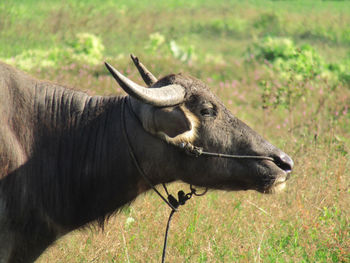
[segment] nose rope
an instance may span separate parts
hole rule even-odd
[[[190,143],[183,142],[178,146],[188,154],[193,155],[197,157],[202,155],[206,156],[222,158],[226,158],[245,159],[258,159],[274,161],[275,160],[271,157],[265,156],[261,156],[241,155],[234,155],[218,153],[208,152],[204,151],[202,147],[195,146]]]
[[[126,98],[125,97],[122,101],[121,112],[121,119],[122,131],[124,138],[127,143],[128,151],[134,163],[134,164],[138,171],[146,182],[158,195],[172,210],[177,210],[162,194],[158,191],[145,174],[139,164],[138,160],[137,160],[132,147],[128,136],[126,131],[125,116],[125,102]]]
[[[131,157],[135,166],[145,181],[162,200],[171,208],[171,212],[167,223],[163,247],[162,258],[162,263],[164,263],[165,259],[167,244],[168,233],[172,217],[175,212],[179,210],[176,209],[181,205],[184,205],[193,195],[198,196],[203,196],[208,190],[208,188],[205,189],[203,193],[197,193],[195,188],[191,184],[190,187],[191,192],[186,194],[182,191],[178,191],[178,200],[169,193],[164,183],[162,184],[165,190],[167,195],[167,199],[160,193],[148,178],[140,166],[138,161],[135,155],[128,136],[126,130],[125,111],[126,97],[122,100],[121,111],[121,127],[124,139],[126,141],[129,154]],[[197,157],[204,155],[205,156],[221,158],[249,159],[258,159],[274,161],[274,159],[270,157],[266,156],[257,156],[235,155],[226,154],[209,152],[203,151],[202,147],[195,146],[189,143],[182,143],[176,146],[190,155]],[[130,108],[134,115],[136,115],[131,108],[130,104]]]
[[[165,261],[168,233],[170,226],[170,224],[172,217],[177,210],[180,205],[184,205],[193,195],[197,196],[201,196],[205,194],[208,189],[207,189],[202,193],[197,193],[195,188],[191,184],[190,186],[191,192],[186,194],[182,191],[178,191],[178,200],[170,194],[167,189],[165,184],[163,182],[163,186],[168,196],[167,200],[159,191],[158,191],[148,178],[140,166],[137,160],[132,147],[128,136],[126,131],[125,114],[125,104],[126,98],[122,99],[121,114],[121,125],[123,136],[127,144],[129,154],[133,160],[134,164],[138,171],[146,182],[159,196],[171,209],[171,212],[168,219],[164,240],[162,256],[162,263],[166,262]]]

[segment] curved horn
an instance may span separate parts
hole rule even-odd
[[[182,86],[174,84],[158,88],[146,88],[139,85],[135,83],[123,75],[109,64],[105,62],[107,68],[116,80],[121,87],[127,93],[131,96],[143,102],[151,105],[160,107],[176,105],[184,101],[185,94],[185,90]]]
[[[153,85],[156,81],[157,83],[157,78],[139,61],[139,59],[132,54],[130,54],[131,58],[133,62],[137,68],[139,72],[145,83],[149,86]]]

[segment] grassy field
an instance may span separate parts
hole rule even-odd
[[[348,1],[218,1],[209,0],[129,1],[96,0],[82,1],[0,0],[0,58],[36,76],[84,90],[90,94],[108,95],[121,93],[103,67],[103,61],[107,60],[138,82],[142,83],[128,56],[133,52],[158,76],[179,72],[186,72],[206,82],[233,113],[290,155],[295,160],[295,169],[285,191],[274,195],[264,195],[254,192],[228,192],[212,191],[203,197],[193,199],[174,216],[169,237],[167,262],[350,262],[350,5]],[[38,262],[159,262],[166,222],[169,210],[156,195],[150,192],[139,197],[134,203],[111,218],[103,231],[94,227],[73,233],[62,238],[42,255]],[[173,192],[188,186],[178,183],[169,186]]]

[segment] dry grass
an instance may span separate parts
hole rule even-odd
[[[313,153],[297,159],[296,169],[286,191],[277,195],[263,195],[252,192],[229,193],[225,192],[211,192],[204,197],[191,200],[173,219],[168,248],[168,262],[297,262],[318,260],[322,262],[332,261],[332,253],[336,254],[340,262],[349,260],[349,218],[347,212],[349,208],[349,177],[344,174],[344,169],[349,169],[349,164],[344,157],[334,160],[336,165],[331,165],[329,159],[322,150],[316,149]],[[140,197],[130,208],[114,217],[109,221],[104,232],[92,231],[76,232],[62,239],[42,256],[40,262],[128,262],[128,257],[131,262],[159,262],[166,220],[169,212],[167,207],[152,193]],[[179,184],[171,186],[173,192],[187,186]],[[135,223],[127,224],[128,218],[133,218]],[[325,256],[317,256],[324,250]],[[313,159],[318,161],[307,161]]]
[[[322,95],[314,96],[308,103],[302,102],[295,106],[295,111],[289,114],[271,109],[266,112],[254,107],[254,100],[258,100],[256,83],[252,81],[246,86],[241,99],[234,97],[235,88],[228,87],[220,89],[220,82],[213,85],[228,107],[240,117],[247,118],[254,128],[266,136],[292,156],[295,162],[295,168],[286,190],[280,194],[264,195],[252,191],[235,193],[215,191],[209,192],[206,196],[193,199],[174,216],[170,233],[167,258],[168,262],[328,262],[349,262],[350,234],[349,224],[350,198],[349,156],[343,152],[347,147],[348,134],[344,133],[344,128],[350,123],[346,115],[336,120],[323,117],[337,109],[342,98],[350,99],[349,92],[338,93],[330,99]],[[103,231],[94,228],[75,232],[61,239],[40,258],[39,262],[160,262],[166,220],[170,211],[157,196],[150,192],[139,197],[132,205],[111,218]],[[100,76],[92,79],[101,84],[100,88],[91,92],[110,94],[111,79]],[[316,105],[325,99],[327,105],[314,114],[314,106],[306,117],[299,109],[309,108],[311,104]],[[68,82],[76,83],[75,73],[64,73],[63,78]],[[172,193],[189,186],[177,183],[170,186]],[[130,75],[135,79],[136,70],[129,68]],[[276,129],[281,123],[286,123],[284,128]],[[345,142],[337,137],[345,138]],[[240,112],[245,108],[245,113]]]
[[[207,82],[232,112],[294,158],[295,168],[285,191],[279,194],[263,195],[252,191],[244,192],[225,192],[213,191],[202,197],[193,199],[175,215],[171,226],[168,247],[167,262],[350,262],[350,112],[350,87],[339,84],[332,88],[328,83],[319,82],[311,87],[304,99],[292,105],[289,111],[279,107],[262,110],[260,80],[265,79],[274,79],[276,75],[270,76],[262,63],[250,64],[245,61],[247,47],[261,37],[267,35],[292,37],[297,43],[307,43],[316,47],[318,52],[333,61],[343,59],[349,51],[349,6],[344,2],[303,1],[290,3],[285,1],[168,1],[137,1],[119,2],[92,0],[86,2],[76,1],[53,2],[49,4],[44,1],[12,1],[0,3],[0,57],[10,57],[29,49],[62,46],[78,32],[89,32],[100,36],[106,47],[106,54],[114,58],[109,60],[134,80],[140,80],[126,55],[134,51],[157,76],[180,71],[188,73]],[[156,195],[150,192],[141,196],[130,206],[111,218],[103,231],[93,227],[72,233],[61,239],[41,256],[37,262],[160,262],[163,237],[169,210]],[[97,66],[72,64],[61,66],[57,69],[33,70],[34,75],[86,91],[90,94],[108,95],[122,92],[101,65]],[[184,46],[194,45],[198,59],[191,63],[181,62],[170,55],[167,43],[173,39]],[[168,41],[154,53],[145,50],[150,34],[159,31]],[[169,187],[174,194],[186,185],[176,183]],[[224,62],[207,62],[206,55],[219,60]]]

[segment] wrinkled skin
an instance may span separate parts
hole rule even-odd
[[[123,99],[125,103],[125,128],[135,155],[148,178],[154,185],[180,180],[188,183],[213,189],[238,190],[251,189],[267,193],[283,187],[294,164],[290,157],[269,143],[230,113],[215,95],[201,81],[180,74],[167,76],[152,84],[151,89],[176,84],[184,88],[186,95],[180,104],[163,107],[156,107],[129,96],[123,97],[91,97],[84,93],[68,89],[50,82],[37,80],[7,65],[0,63],[0,241],[0,263],[15,262],[33,262],[50,244],[66,233],[95,221],[102,224],[108,216],[131,202],[140,194],[150,189],[136,168],[123,135],[121,109]],[[183,142],[188,142],[212,152],[243,155],[255,155],[272,157],[275,161],[250,159],[246,160],[213,158],[204,156],[196,157],[185,154],[178,146]]]

